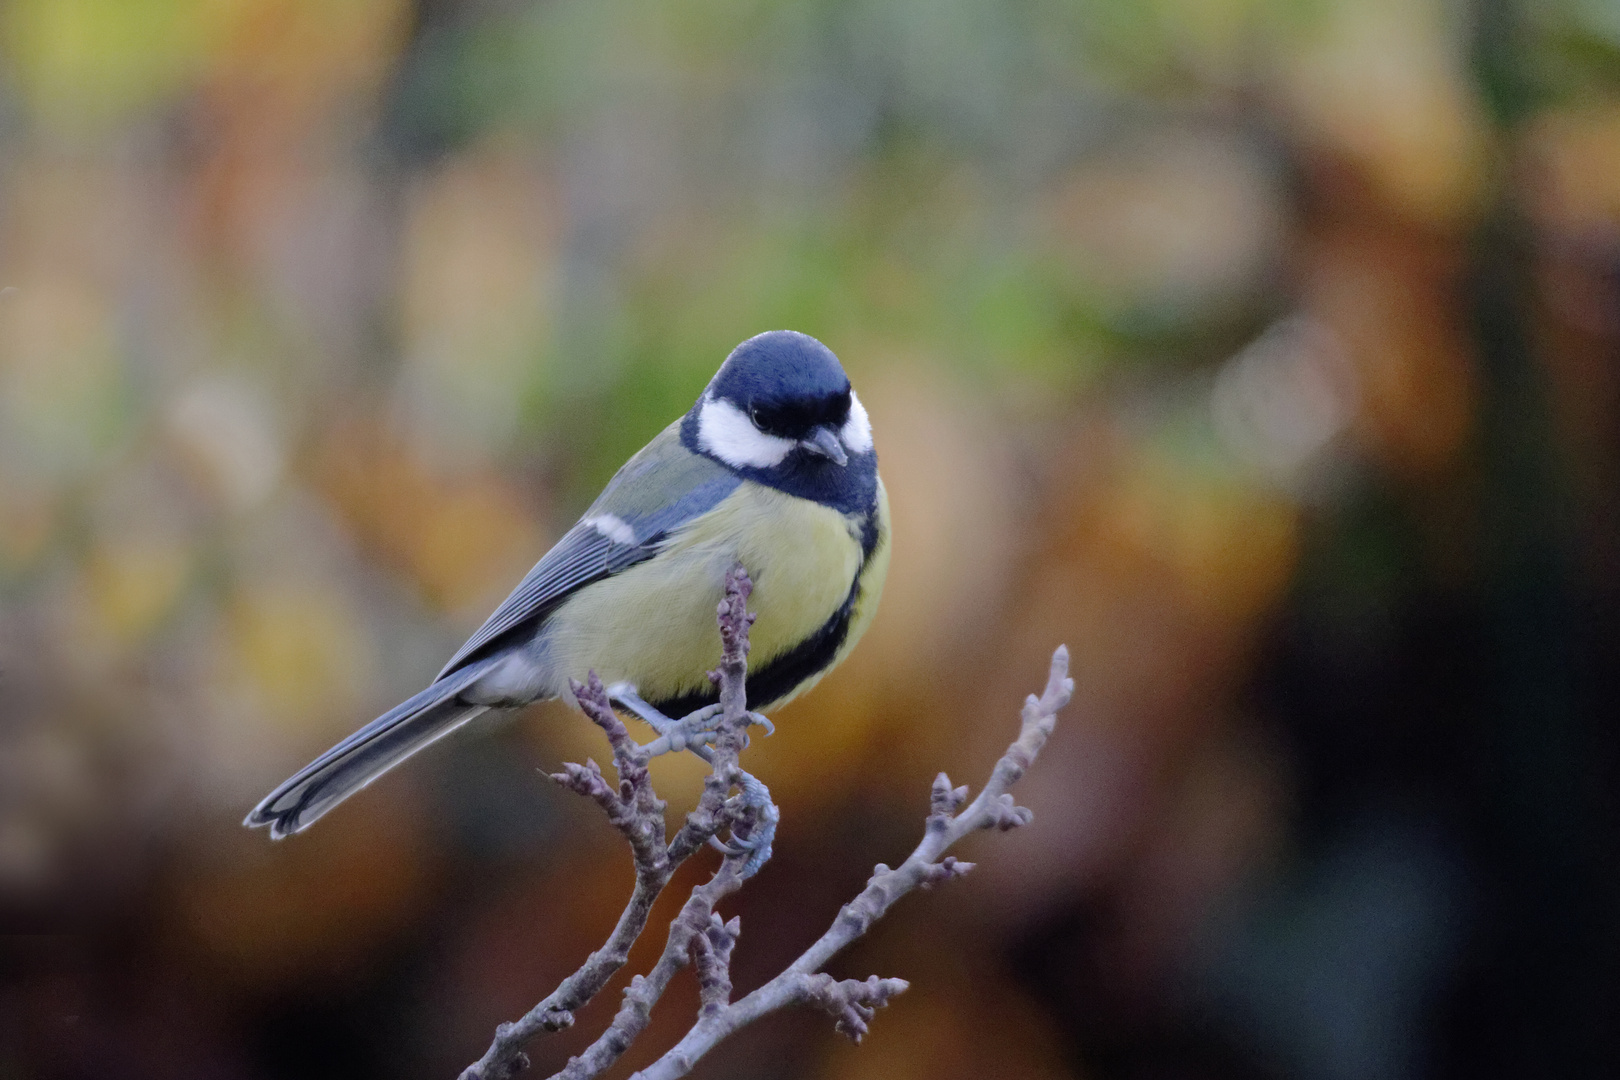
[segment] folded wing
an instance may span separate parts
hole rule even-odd
[[[679,422],[669,426],[621,468],[575,526],[543,557],[481,627],[453,656],[437,677],[442,679],[472,662],[496,652],[511,641],[528,635],[567,597],[585,585],[620,572],[655,555],[668,535],[685,523],[713,508],[739,485],[739,478],[716,462],[688,450],[680,443]]]

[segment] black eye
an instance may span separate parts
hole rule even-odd
[[[760,409],[756,406],[750,406],[749,411],[749,416],[756,429],[764,432],[766,425]]]

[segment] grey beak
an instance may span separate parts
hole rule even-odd
[[[837,435],[829,428],[822,426],[814,429],[810,435],[798,444],[804,450],[830,459],[840,466],[847,466],[848,456]]]

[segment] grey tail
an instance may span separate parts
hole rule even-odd
[[[269,826],[272,840],[303,830],[329,810],[413,754],[486,711],[488,707],[467,702],[458,696],[482,672],[483,664],[474,664],[438,681],[355,732],[274,789],[243,821],[247,828]]]

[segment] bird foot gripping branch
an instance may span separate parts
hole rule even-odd
[[[769,735],[775,728],[767,718],[746,708],[746,685],[749,630],[756,618],[746,607],[754,586],[745,568],[738,562],[726,573],[724,598],[716,611],[722,642],[722,663],[707,675],[717,689],[720,701],[697,709],[679,720],[671,719],[639,698],[634,687],[624,683],[604,688],[593,671],[585,684],[571,681],[571,688],[583,711],[606,732],[617,763],[625,757],[624,768],[644,771],[647,759],[686,749],[712,765],[711,778],[725,779],[740,792],[724,804],[731,837],[728,841],[711,834],[707,843],[727,856],[744,858],[740,876],[750,878],[769,860],[779,815],[765,784],[736,764],[737,755],[748,746],[747,727],[764,725]],[[647,722],[660,734],[648,744],[635,744],[613,711],[615,703]]]
[[[740,563],[725,575],[725,597],[717,611],[723,649],[720,666],[710,674],[718,689],[720,710],[710,745],[688,747],[713,764],[697,804],[673,838],[667,838],[664,802],[654,792],[647,766],[649,747],[637,744],[611,706],[609,693],[594,673],[571,688],[583,712],[605,732],[619,783],[611,784],[594,761],[567,765],[551,779],[596,801],[632,849],[637,884],[611,938],[553,992],[515,1023],[501,1024],[487,1053],[462,1073],[462,1080],[503,1080],[528,1066],[521,1046],[536,1034],[571,1026],[573,1013],[595,996],[628,959],[629,950],[644,929],[654,902],[680,864],[727,829],[731,841],[719,844],[726,857],[709,881],[695,890],[671,930],[663,955],[648,975],[636,977],[612,1026],[581,1056],[572,1060],[560,1076],[593,1078],[610,1065],[645,1026],[651,1010],[672,977],[688,960],[694,937],[708,934],[708,918],[719,899],[740,887],[769,858],[778,815],[765,786],[740,768],[737,760],[753,718],[746,707],[748,632],[754,617],[746,610],[753,583]]]
[[[593,762],[567,766],[552,778],[597,802],[631,847],[637,871],[635,890],[610,940],[521,1020],[499,1026],[489,1050],[460,1080],[507,1080],[529,1065],[521,1047],[533,1036],[571,1025],[575,1011],[600,991],[625,962],[658,897],[679,864],[728,828],[732,836],[718,870],[692,892],[671,924],[662,954],[649,972],[634,977],[610,1026],[582,1054],[570,1059],[556,1077],[587,1080],[605,1072],[646,1028],[653,1008],[679,969],[691,964],[698,978],[701,1007],[684,1038],[636,1077],[640,1080],[669,1080],[686,1075],[713,1046],[760,1017],[794,1004],[819,1008],[834,1017],[837,1030],[859,1043],[876,1011],[909,986],[903,979],[835,980],[822,970],[833,955],[857,939],[906,892],[949,882],[974,867],[943,853],[970,831],[1015,828],[1031,821],[1031,812],[1014,804],[1008,790],[1036,758],[1072,692],[1066,649],[1055,651],[1045,692],[1025,703],[1021,729],[976,799],[941,773],[934,783],[922,840],[905,862],[893,869],[880,863],[863,891],[842,909],[829,930],[779,976],[733,1002],[729,959],[742,931],[739,919],[723,920],[714,909],[768,859],[777,816],[766,789],[736,764],[751,719],[745,704],[751,581],[740,564],[727,575],[725,599],[718,611],[724,657],[713,674],[721,706],[711,745],[688,747],[711,751],[712,768],[698,803],[674,838],[666,840],[665,803],[654,793],[646,766],[649,747],[635,743],[609,703],[609,695],[594,676],[573,688],[582,708],[605,731],[619,783],[612,785]]]

